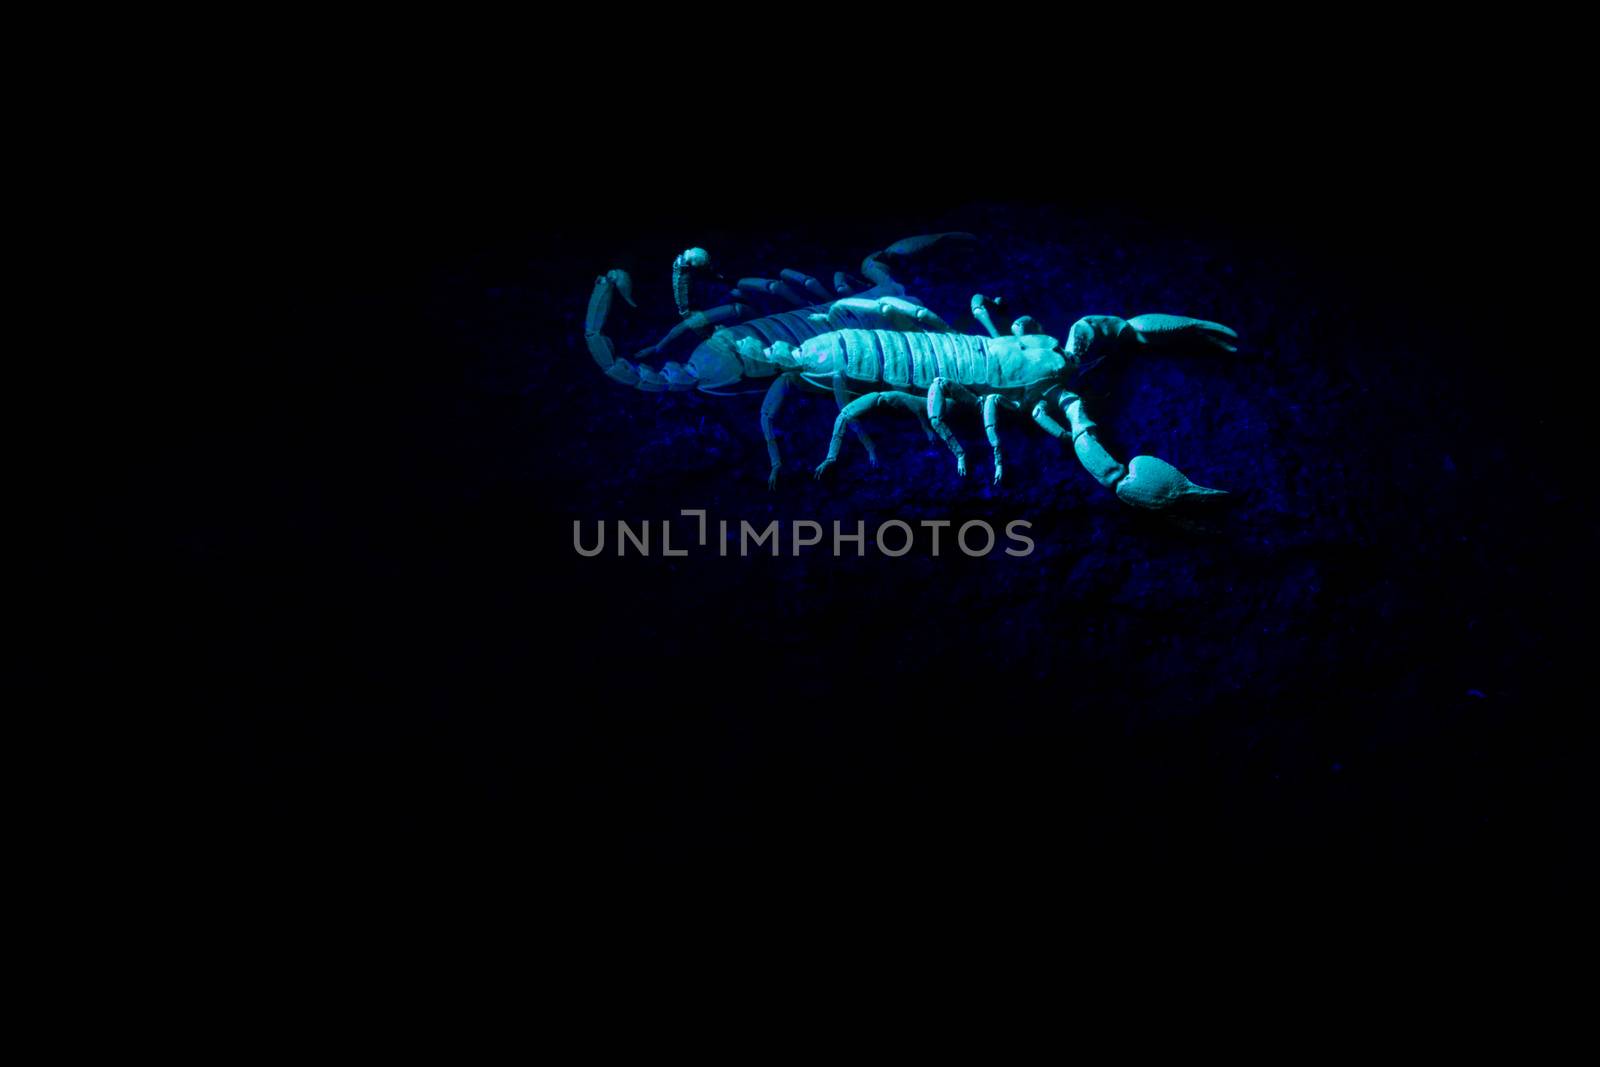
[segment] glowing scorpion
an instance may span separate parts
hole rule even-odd
[[[1162,509],[1185,497],[1224,495],[1224,491],[1198,486],[1161,458],[1141,455],[1122,465],[1105,449],[1079,395],[1067,388],[1068,380],[1120,352],[1146,345],[1199,341],[1233,352],[1238,334],[1219,323],[1171,314],[1143,314],[1127,319],[1106,315],[1085,316],[1072,325],[1064,341],[1045,334],[1030,316],[1021,316],[1003,336],[992,319],[1001,302],[976,293],[969,307],[988,335],[959,334],[913,297],[889,274],[889,263],[946,239],[972,240],[970,234],[948,233],[907,238],[867,257],[861,270],[874,284],[867,288],[842,272],[835,275],[835,294],[830,295],[816,279],[788,269],[777,279],[741,278],[730,303],[702,312],[689,311],[689,275],[710,269],[709,253],[696,247],[681,254],[673,264],[673,288],[682,322],[638,358],[654,358],[692,335],[701,338],[685,363],[665,362],[660,371],[619,357],[603,330],[616,294],[633,304],[629,274],[615,269],[596,279],[585,322],[589,351],[610,378],[646,391],[697,389],[713,395],[736,395],[745,380],[771,379],[761,410],[761,425],[771,461],[769,488],[774,488],[782,465],[773,425],[788,390],[801,385],[831,391],[839,408],[827,456],[814,472],[820,480],[838,459],[846,426],[853,428],[876,466],[873,442],[856,420],[876,407],[898,408],[918,416],[929,436],[942,439],[956,458],[958,476],[968,473],[965,451],[948,426],[947,415],[956,404],[978,407],[993,454],[995,485],[1003,478],[1002,450],[997,425],[999,410],[1028,411],[1033,421],[1056,438],[1070,442],[1086,470],[1128,505]],[[796,308],[757,318],[741,299],[746,291],[767,293],[794,304]]]

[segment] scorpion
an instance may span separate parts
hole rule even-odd
[[[688,332],[708,333],[685,364],[667,363],[659,373],[616,358],[610,341],[601,333],[614,292],[631,302],[629,276],[615,269],[597,280],[586,325],[590,351],[611,378],[649,391],[696,388],[717,396],[746,379],[772,378],[760,415],[771,464],[768,486],[774,489],[782,462],[772,428],[787,391],[799,384],[833,392],[839,408],[826,458],[813,471],[820,481],[838,461],[846,426],[853,428],[875,466],[875,450],[857,420],[878,406],[908,412],[919,418],[930,440],[939,437],[955,457],[959,478],[968,475],[966,452],[947,423],[956,404],[979,409],[993,456],[994,485],[1002,483],[1003,460],[997,420],[1001,410],[1027,410],[1033,422],[1059,441],[1070,442],[1084,469],[1125,503],[1143,509],[1163,510],[1186,498],[1225,496],[1227,492],[1198,485],[1166,461],[1143,454],[1121,464],[1099,440],[1097,426],[1068,382],[1110,358],[1141,347],[1195,341],[1233,352],[1238,335],[1226,325],[1185,316],[1149,312],[1129,318],[1089,314],[1072,325],[1064,341],[1044,333],[1032,316],[1017,317],[1003,336],[992,318],[1003,302],[975,293],[969,308],[987,335],[961,334],[905,292],[889,275],[881,258],[916,252],[945,237],[970,235],[939,234],[905,240],[867,258],[862,271],[879,284],[871,289],[766,318],[740,322],[749,310],[735,304],[697,315],[687,311],[685,274],[709,267],[709,255],[693,248],[674,262],[674,290],[684,321],[643,357]],[[762,287],[797,302],[796,284],[809,293],[827,295],[813,279],[785,270],[782,282],[742,278],[738,287]],[[841,293],[849,278],[835,275]]]
[[[640,351],[632,361],[616,357],[614,344],[603,331],[617,296],[634,307],[631,276],[616,268],[597,278],[587,309],[584,338],[594,360],[611,379],[650,392],[696,388],[711,395],[737,395],[726,390],[744,380],[775,377],[761,409],[761,425],[771,461],[768,489],[775,489],[782,463],[774,424],[787,391],[803,378],[779,373],[759,360],[753,365],[742,352],[756,352],[773,343],[796,344],[842,326],[862,328],[904,328],[945,323],[894,279],[890,265],[944,242],[976,240],[971,233],[949,232],[905,238],[867,256],[860,267],[870,285],[842,271],[834,273],[832,295],[815,277],[784,268],[777,279],[741,277],[729,294],[730,302],[700,312],[690,307],[690,280],[695,274],[714,274],[707,250],[693,247],[677,257],[672,266],[672,290],[681,320],[655,344]],[[695,336],[701,339],[686,362],[666,361],[658,372],[639,361],[660,357]],[[793,309],[758,317],[744,297],[757,293],[787,301]],[[874,466],[877,461],[872,439],[859,424],[851,424]],[[846,407],[848,391],[835,389],[838,408]]]

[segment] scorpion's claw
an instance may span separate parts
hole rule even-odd
[[[826,473],[833,464],[833,460],[829,459],[825,459],[815,468],[814,475],[814,480],[822,481]]]
[[[967,463],[965,454],[957,457],[957,471],[958,477],[965,478],[968,473]]]
[[[895,242],[884,249],[870,255],[862,262],[862,274],[874,285],[896,285],[884,260],[915,255],[944,240],[976,241],[975,235],[963,232],[946,232],[905,238]]]
[[[1179,340],[1191,338],[1207,342],[1225,351],[1236,352],[1238,335],[1233,329],[1222,324],[1192,317],[1157,313],[1148,313],[1135,316],[1127,320],[1127,326],[1131,327],[1141,343],[1153,343]]]
[[[779,471],[782,464],[774,464],[771,468],[768,481],[768,487],[769,491],[775,491],[777,487]]]
[[[902,239],[891,244],[885,251],[895,255],[911,255],[922,251],[946,239],[962,241],[976,241],[975,235],[967,232],[945,232],[935,234],[923,235]]]

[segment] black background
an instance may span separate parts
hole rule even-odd
[[[108,384],[156,398],[133,451],[111,464],[103,510],[77,536],[115,571],[102,618],[112,636],[159,636],[155,650],[113,660],[193,726],[160,830],[189,859],[283,872],[389,868],[467,878],[486,867],[551,882],[620,863],[843,874],[931,872],[968,881],[1137,879],[1150,870],[1205,881],[1274,874],[1325,887],[1387,871],[1538,883],[1570,880],[1576,865],[1579,700],[1566,688],[1589,571],[1564,554],[1590,530],[1557,466],[1574,426],[1555,384],[1577,348],[1550,308],[1563,272],[1546,239],[1561,232],[1561,165],[1547,154],[1527,104],[1485,93],[1468,71],[1379,57],[1357,78],[1340,67],[1296,74],[1243,61],[1177,65],[1157,79],[1132,58],[1074,67],[1072,49],[1029,63],[997,57],[934,91],[884,43],[863,68],[793,69],[753,90],[715,62],[618,72],[629,60],[535,80],[488,111],[434,87],[247,92],[198,138],[189,202],[205,223],[193,257],[162,279],[194,313],[168,319],[176,343],[163,357],[111,369]],[[1465,653],[1442,621],[1473,600],[1503,644],[1493,663],[1504,705],[1441,708],[1398,676],[1387,709],[1347,729],[1337,694],[1308,712],[1303,690],[1260,692],[1176,651],[1170,670],[1243,692],[1224,707],[1167,717],[1141,686],[1119,707],[1116,679],[1135,654],[1101,647],[1084,714],[1044,727],[1083,672],[993,673],[987,637],[929,641],[927,670],[853,656],[841,649],[866,589],[831,587],[805,619],[821,636],[804,651],[709,650],[736,598],[784,593],[778,577],[712,589],[686,604],[683,581],[638,567],[576,578],[564,547],[574,498],[531,477],[522,503],[463,504],[460,487],[483,479],[482,427],[522,417],[484,388],[487,356],[448,295],[479,274],[566,286],[521,324],[560,360],[586,359],[572,330],[588,282],[615,249],[691,242],[678,234],[810,234],[819,245],[987,202],[1063,211],[1086,223],[1285,254],[1377,325],[1430,323],[1406,335],[1414,388],[1433,376],[1469,403],[1442,433],[1504,448],[1460,507],[1490,544],[1470,561],[1445,560],[1396,597],[1413,608],[1370,642],[1401,660],[1458,664]],[[1357,740],[1367,745],[1363,782],[1340,794],[1294,761]],[[960,578],[950,607],[991,613],[1011,594]],[[919,709],[939,702],[969,709],[919,729]],[[1260,723],[1288,723],[1264,751],[1247,742]],[[105,548],[105,525],[133,529],[126,548]],[[1282,773],[1301,776],[1289,801],[1271,792]]]

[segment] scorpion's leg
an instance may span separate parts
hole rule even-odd
[[[976,241],[974,234],[959,232],[947,232],[903,239],[892,244],[885,249],[871,254],[863,261],[861,273],[876,285],[897,286],[888,268],[888,263],[900,257],[913,255],[944,240]]]
[[[881,391],[862,395],[843,407],[837,417],[826,458],[815,470],[815,477],[821,479],[827,471],[837,460],[841,447],[846,425],[857,426],[856,420],[877,406],[888,406],[919,413],[925,406],[921,398],[911,394],[897,391]]]
[[[956,331],[931,310],[925,307],[897,297],[881,297],[878,301],[880,313],[895,323],[897,329],[920,329],[927,332],[952,333]]]
[[[998,312],[1004,303],[1002,298],[988,298],[981,294],[974,294],[971,303],[972,314],[984,327],[991,337],[997,338],[1001,336],[991,316],[991,310]],[[1032,316],[1024,315],[1014,320],[1010,327],[1011,334],[1019,337],[1028,334],[1037,334],[1042,332],[1042,328]]]
[[[1032,416],[1039,425],[1059,439],[1070,440],[1083,466],[1103,485],[1114,490],[1120,499],[1131,505],[1152,510],[1165,508],[1184,497],[1226,495],[1225,491],[1198,486],[1175,468],[1159,458],[1143,455],[1134,457],[1126,467],[1114,459],[1099,441],[1096,425],[1084,412],[1081,398],[1063,389],[1053,398],[1067,419],[1070,429],[1064,427],[1048,413],[1052,398],[1048,395],[1033,407]]]
[[[635,358],[648,358],[664,353],[670,346],[691,335],[702,338],[710,335],[717,327],[742,321],[753,316],[755,310],[748,305],[737,303],[730,303],[699,312],[691,312],[653,345],[639,353]]]
[[[864,427],[853,420],[850,424],[867,453],[870,466],[877,466],[877,460],[874,443]],[[845,376],[842,370],[836,372],[832,378],[833,392],[839,409],[843,411],[847,405],[847,393],[845,385]]]
[[[990,337],[997,338],[1001,336],[991,316],[991,309],[998,312],[1004,301],[1000,298],[989,298],[980,293],[972,296],[970,304],[971,313],[974,317],[984,328]]]
[[[788,389],[800,379],[797,373],[786,373],[778,376],[769,388],[761,408],[760,420],[771,463],[769,478],[769,490],[776,490],[778,475],[782,464],[773,424],[781,408]]]
[[[993,483],[998,486],[1001,482],[1003,469],[1002,462],[1002,452],[997,430],[997,408],[1003,406],[1011,410],[1019,410],[1021,405],[1018,401],[1008,399],[997,393],[991,393],[984,396],[982,403],[983,420],[986,434],[992,447],[994,460],[994,470]]]
[[[931,310],[899,297],[881,297],[874,299],[859,297],[849,297],[836,300],[830,305],[826,314],[818,313],[811,316],[813,322],[835,329],[856,328],[873,317],[884,319],[891,329],[909,332],[954,332],[952,328]]]
[[[738,280],[736,287],[740,293],[753,292],[767,293],[781,298],[798,307],[809,306],[817,301],[813,298],[808,296],[786,280],[777,280],[755,277],[746,277]],[[827,295],[824,291],[822,298],[827,299]],[[786,275],[791,272],[785,271]]]
[[[837,271],[833,278],[836,296],[850,296],[869,287],[866,284],[846,272]]]
[[[968,472],[964,450],[946,423],[944,417],[948,408],[957,401],[978,406],[979,402],[976,396],[963,385],[945,377],[936,377],[931,384],[927,394],[926,407],[933,429],[945,442],[957,460],[958,476],[964,477]]]
[[[784,269],[779,273],[782,279],[804,290],[813,299],[808,299],[807,304],[819,301],[826,302],[835,298],[835,294],[829,293],[822,283],[815,278],[802,272],[790,269]]]

